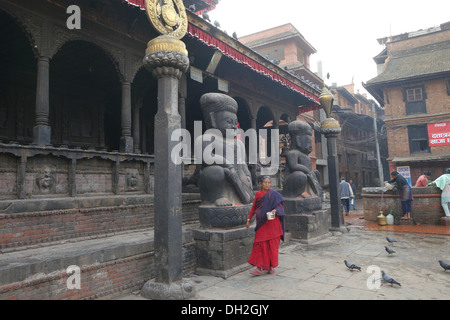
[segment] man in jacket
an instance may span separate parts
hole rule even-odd
[[[349,183],[345,181],[345,177],[341,177],[340,190],[340,194],[341,204],[343,207],[346,215],[348,216],[350,207],[350,198],[354,198],[354,195],[351,187]]]

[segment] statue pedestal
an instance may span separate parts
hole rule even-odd
[[[319,210],[322,209],[322,199],[317,197],[313,197],[315,198],[305,198],[297,199],[285,198],[284,205],[284,209],[286,214],[293,213],[308,213],[315,210]]]
[[[252,204],[244,204],[246,205],[226,206],[222,207],[201,205],[199,207],[199,218],[201,226],[205,228],[232,228],[242,226],[244,226],[249,213],[252,207]]]
[[[254,223],[249,229],[243,227],[229,230],[219,229],[202,229],[194,230],[194,239],[196,243],[197,263],[196,273],[200,274],[205,274],[223,278],[227,278],[251,267],[247,262],[252,250],[254,238]]]
[[[320,198],[313,198],[311,199],[285,199],[284,204],[286,217],[285,218],[285,230],[291,234],[291,238],[297,240],[302,243],[310,243],[332,235],[329,231],[331,224],[331,213],[330,209],[322,209],[322,202]]]

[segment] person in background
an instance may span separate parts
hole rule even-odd
[[[262,189],[256,192],[254,202],[247,219],[246,228],[249,228],[250,221],[255,214],[256,218],[256,223],[254,244],[249,258],[248,263],[256,267],[250,274],[257,276],[262,275],[264,270],[271,274],[275,274],[275,269],[278,265],[278,252],[281,239],[284,241],[284,219],[285,215],[282,195],[275,190],[271,189],[271,182],[269,176],[259,176],[258,181]],[[272,217],[267,217],[269,213]]]
[[[352,181],[352,179],[348,179],[350,180],[348,181],[350,185],[354,196],[351,200],[350,204],[353,209],[353,210],[357,210],[355,205],[356,201],[355,202],[356,198],[356,188]]]
[[[415,187],[426,187],[428,184],[428,182],[431,178],[431,172],[429,171],[424,171],[422,175],[420,176],[416,182]]]
[[[354,198],[354,195],[351,187],[349,183],[345,181],[345,177],[341,177],[340,189],[340,193],[341,205],[342,205],[347,216],[348,216],[349,212],[350,204],[350,198]]]
[[[395,170],[390,173],[392,179],[386,182],[388,183],[396,183],[397,190],[399,190],[401,199],[402,209],[404,215],[401,220],[411,219],[410,214],[412,210],[412,200],[413,202],[412,190],[406,179]]]
[[[441,197],[441,204],[444,210],[445,214],[445,215],[444,219],[450,219],[450,211],[449,207],[450,199],[450,168],[447,168],[444,174],[437,178],[432,184],[437,186],[438,187],[442,190]]]

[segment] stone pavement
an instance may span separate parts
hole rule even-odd
[[[280,248],[279,265],[274,275],[265,274],[261,276],[250,275],[250,269],[225,279],[210,276],[190,275],[195,284],[197,293],[193,300],[329,300],[438,300],[450,300],[450,271],[444,272],[437,260],[443,260],[450,264],[450,237],[419,234],[394,233],[389,231],[365,230],[358,226],[348,226],[349,233],[336,233],[329,237],[308,245],[292,241],[282,244]],[[392,286],[379,280],[378,274],[383,270],[401,284]],[[361,267],[361,271],[349,270],[344,263],[345,259]],[[384,238],[389,235],[399,241],[391,245]],[[121,298],[121,300],[142,299],[138,294]],[[389,256],[384,247],[388,246],[397,252]]]

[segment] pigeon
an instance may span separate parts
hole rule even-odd
[[[390,283],[392,287],[393,284],[397,284],[397,285],[401,286],[401,284],[395,280],[390,276],[387,274],[382,270],[381,273],[382,273],[382,277],[384,281]]]
[[[232,34],[233,38],[237,40],[238,38],[237,34],[235,33],[237,32],[233,32]]]
[[[207,12],[206,11],[202,13],[202,18],[210,22],[211,22],[210,18]]]
[[[387,235],[386,239],[388,242],[392,244],[393,243],[398,241],[394,239],[388,236]]]
[[[347,261],[348,260],[344,260],[345,265],[351,270],[356,269],[360,271],[361,271],[361,268],[352,263]]]
[[[440,266],[444,269],[444,273],[446,270],[450,270],[450,264],[448,264],[445,262],[441,260],[439,260],[439,261]]]
[[[220,28],[220,24],[216,19],[214,22],[214,25],[218,28]]]
[[[386,252],[388,252],[388,254],[397,253],[395,251],[391,249],[386,246],[385,247]]]
[[[189,10],[193,12],[197,11],[196,10],[196,8],[195,4],[193,4],[189,6]]]

